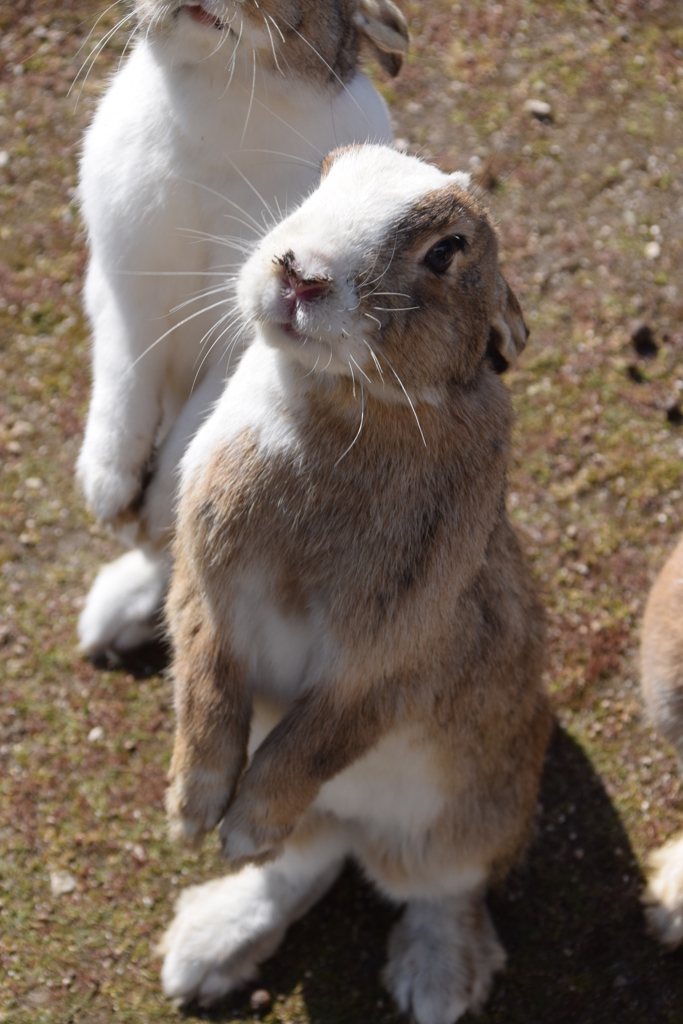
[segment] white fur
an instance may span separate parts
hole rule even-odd
[[[99,573],[90,591],[86,605],[79,618],[78,629],[81,651],[92,656],[111,646],[124,653],[156,638],[159,629],[158,616],[168,584],[170,565],[165,553],[138,547],[104,567]]]
[[[165,954],[161,981],[166,995],[183,1002],[196,998],[201,1003],[210,1004],[254,977],[260,963],[277,948],[289,924],[304,913],[330,886],[340,871],[348,846],[342,829],[332,828],[302,849],[291,845],[278,861],[261,866],[248,866],[238,873],[186,890],[179,899],[174,920],[161,942],[160,951]]]
[[[393,931],[389,945],[389,961],[383,972],[384,980],[401,1011],[412,1016],[420,1024],[451,1024],[469,1009],[476,1012],[483,1004],[488,994],[494,973],[504,967],[506,958],[485,907],[476,907],[474,911],[479,920],[470,920],[472,913],[471,896],[436,901],[416,900],[409,904],[403,918]]]
[[[227,322],[208,336],[220,317],[232,310],[234,295],[228,278],[279,211],[294,207],[317,181],[321,159],[336,146],[363,140],[389,141],[392,137],[387,108],[365,75],[359,73],[339,92],[320,86],[263,71],[254,52],[271,41],[246,35],[237,52],[231,80],[230,44],[217,47],[217,32],[194,23],[184,12],[169,29],[144,35],[110,84],[85,139],[81,168],[80,197],[92,252],[85,287],[85,305],[93,330],[93,391],[78,472],[86,497],[99,519],[113,520],[135,500],[152,451],[157,450],[156,473],[140,517],[147,535],[155,544],[165,540],[172,526],[176,463],[248,338],[243,333],[230,360],[226,356],[236,339],[237,327]],[[84,616],[90,632],[80,634],[81,648],[93,653],[108,646],[123,647],[132,634],[120,638],[116,627],[125,593],[119,576],[108,605],[103,589],[89,595]],[[209,377],[208,397],[193,401],[191,393]],[[223,291],[188,302],[200,290],[217,287]],[[159,583],[165,583],[169,567],[159,562]],[[149,598],[165,588],[150,585]]]

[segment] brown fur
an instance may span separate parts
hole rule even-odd
[[[267,26],[269,46],[259,52],[259,61],[262,67],[279,74],[279,71],[341,89],[357,72],[361,47],[367,49],[388,74],[395,76],[400,71],[403,54],[407,51],[408,33],[405,21],[398,8],[387,0],[254,0],[245,0],[239,6],[239,11],[258,31]],[[163,10],[164,4],[156,0],[138,0],[134,5],[140,24],[159,28],[169,23],[169,17],[175,17],[179,8]],[[226,2],[224,12],[219,10],[217,15],[228,23],[234,10]]]
[[[676,750],[679,760],[683,766],[683,538],[656,579],[649,597],[644,619],[641,652],[642,690],[650,719],[661,734]],[[679,835],[651,854],[649,862],[650,872],[643,898],[649,931],[666,947],[671,949],[683,943],[683,833]]]
[[[683,763],[683,540],[681,540],[657,578],[649,597],[644,620],[641,653],[641,665],[643,694],[651,720],[664,737],[672,744]]]
[[[257,856],[274,850],[304,819],[321,786],[373,748],[384,735],[411,726],[434,754],[447,803],[423,850],[408,854],[366,839],[364,858],[370,872],[397,880],[439,864],[485,864],[489,877],[505,873],[528,842],[551,719],[542,685],[544,617],[525,561],[505,511],[505,483],[512,414],[507,392],[486,358],[492,325],[499,321],[520,349],[527,338],[519,305],[499,273],[495,236],[483,209],[461,189],[451,186],[417,204],[397,223],[380,251],[368,254],[361,281],[391,263],[390,291],[410,294],[418,310],[400,311],[405,299],[387,299],[395,308],[374,337],[375,349],[385,355],[417,394],[428,391],[438,399],[415,404],[425,444],[407,404],[365,395],[365,423],[359,441],[339,460],[356,428],[359,408],[351,381],[312,378],[305,408],[287,412],[298,436],[297,455],[268,453],[248,430],[214,455],[181,498],[176,546],[177,565],[167,610],[176,652],[174,671],[179,699],[178,736],[171,775],[173,792],[185,793],[185,778],[222,762],[224,751],[242,735],[242,748],[231,757],[213,816],[220,815],[229,801],[244,759],[244,675],[230,659],[233,583],[247,570],[259,570],[269,581],[269,600],[285,614],[305,614],[314,603],[324,608],[326,625],[344,658],[340,668],[292,703],[255,753],[221,827],[224,837],[236,832],[249,837]],[[455,269],[439,278],[415,271],[415,253],[436,234],[455,230],[460,224],[470,240]],[[193,819],[192,794],[179,800]],[[194,716],[204,708],[212,721],[203,723]]]

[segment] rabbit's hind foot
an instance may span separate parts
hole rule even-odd
[[[504,967],[506,958],[481,895],[470,893],[437,901],[415,900],[408,903],[405,913],[392,932],[389,943],[389,959],[383,973],[384,982],[402,1012],[412,1015],[417,1024],[454,1024],[468,1009],[475,1011],[482,1006],[489,992],[494,973]]]
[[[152,551],[136,548],[101,569],[87,596],[78,624],[79,650],[86,655],[93,658],[110,651],[121,654],[135,649],[158,638],[160,620],[170,576],[170,557],[166,551]]]

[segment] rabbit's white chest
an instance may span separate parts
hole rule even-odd
[[[332,812],[341,819],[361,821],[366,828],[384,832],[394,830],[403,835],[420,835],[439,814],[444,807],[444,798],[439,781],[438,767],[429,747],[416,733],[408,729],[385,736],[375,748],[321,787],[315,806],[320,810]]]
[[[313,609],[306,615],[287,614],[274,604],[270,596],[267,575],[259,570],[244,571],[238,580],[233,581],[231,588],[233,592],[231,620],[233,647],[237,654],[246,660],[252,689],[283,706],[300,695],[301,691],[324,672],[324,663],[333,657],[335,645],[325,626],[322,613]]]

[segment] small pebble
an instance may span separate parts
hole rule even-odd
[[[89,733],[87,738],[89,743],[93,743],[100,742],[104,737],[104,730],[102,726],[98,725],[91,729]]]
[[[260,1011],[266,1009],[272,1001],[270,993],[264,989],[258,989],[251,994],[250,1001],[251,1010]]]
[[[661,247],[658,241],[653,241],[646,244],[644,248],[644,252],[647,259],[653,260],[658,258],[661,253]]]
[[[68,871],[62,870],[50,871],[50,883],[52,895],[57,896],[68,894],[74,891],[76,887],[76,880]]]
[[[552,121],[552,110],[551,106],[548,102],[538,99],[528,99],[524,105],[526,111],[539,120],[548,123]]]

